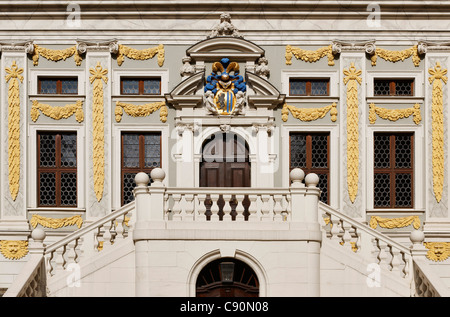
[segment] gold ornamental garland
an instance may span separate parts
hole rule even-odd
[[[413,63],[417,68],[420,64],[420,58],[418,52],[418,46],[416,45],[405,50],[397,51],[389,50],[380,48],[376,48],[375,53],[371,58],[371,62],[372,66],[376,65],[377,58],[378,56],[382,58],[387,61],[394,62],[402,61],[412,56]]]
[[[396,228],[400,228],[405,227],[412,224],[415,229],[419,229],[421,224],[420,219],[418,216],[413,216],[397,218],[384,218],[377,216],[372,216],[370,220],[369,224],[371,228],[376,229],[378,225],[383,228],[391,229]]]
[[[15,260],[22,258],[28,253],[28,241],[20,240],[0,240],[0,252],[4,257],[8,259]]]
[[[125,56],[131,59],[140,60],[145,60],[153,58],[157,53],[157,58],[158,64],[161,68],[163,65],[165,56],[164,45],[161,44],[155,47],[141,50],[136,49],[120,44],[119,45],[117,60],[118,65],[121,66],[124,61],[124,56]]]
[[[294,106],[285,103],[282,110],[282,119],[285,123],[288,119],[289,111],[293,116],[293,117],[302,121],[312,121],[322,118],[329,112],[331,116],[331,121],[334,122],[337,120],[337,107],[335,102],[331,105],[326,106],[319,108],[298,108]]]
[[[334,66],[335,64],[334,60],[334,56],[332,52],[332,45],[326,46],[327,47],[322,47],[316,50],[306,50],[288,45],[286,47],[285,60],[286,58],[286,65],[292,65],[292,56],[294,56],[298,59],[300,59],[306,62],[315,62],[327,55],[328,58],[328,66]]]
[[[57,62],[55,61],[65,60],[70,57],[74,55],[74,59],[77,66],[81,66],[82,58],[79,54],[76,45],[62,50],[58,49],[50,49],[42,47],[34,43],[34,53],[32,57],[34,67],[37,66],[39,61],[39,55],[49,60]]]
[[[429,69],[429,83],[432,84],[432,104],[431,108],[432,122],[432,162],[433,184],[433,189],[437,202],[439,203],[442,197],[444,178],[444,165],[445,161],[444,156],[444,124],[443,101],[443,86],[442,81],[445,85],[448,79],[446,75],[447,73],[447,69],[442,69],[439,62],[437,62],[435,67]]]
[[[108,69],[103,69],[99,61],[95,68],[90,68],[90,72],[92,76],[90,76],[90,83],[93,84],[93,162],[94,184],[94,189],[98,202],[102,199],[104,184],[104,169],[105,161],[104,138],[104,101],[103,84],[102,79],[106,84],[108,80],[106,76]]]
[[[129,115],[135,117],[143,117],[147,116],[151,114],[157,110],[160,110],[160,121],[164,123],[167,121],[167,117],[168,113],[167,106],[165,105],[165,101],[152,103],[141,105],[136,105],[117,101],[115,109],[115,116],[116,122],[120,122],[122,118],[123,112],[124,111]]]
[[[427,258],[433,261],[438,262],[446,260],[450,255],[450,243],[448,242],[424,242],[424,246],[428,249],[428,251],[426,255]]]
[[[413,115],[413,120],[417,125],[420,124],[421,120],[420,104],[415,104],[412,108],[396,109],[387,109],[382,107],[376,106],[373,102],[369,106],[369,123],[374,124],[377,119],[377,114],[381,118],[386,120],[395,121],[401,119],[406,118]]]
[[[19,80],[23,83],[23,68],[18,68],[16,61],[13,61],[11,68],[4,68],[7,74],[5,77],[7,84],[9,81],[8,94],[8,158],[9,180],[9,187],[12,198],[14,201],[16,199],[19,191],[20,169],[20,97]]]
[[[353,62],[349,68],[350,69],[344,69],[343,72],[345,76],[343,80],[347,87],[346,102],[347,100],[347,182],[349,197],[352,203],[355,201],[358,189],[359,169],[359,126],[358,128],[359,120],[358,85],[361,85],[362,81],[361,75],[363,71],[357,70]]]
[[[30,112],[31,118],[35,123],[40,115],[39,110],[46,116],[51,118],[55,120],[66,119],[70,117],[74,114],[76,119],[79,123],[83,122],[84,118],[83,109],[82,110],[83,105],[83,101],[79,100],[74,104],[68,104],[64,106],[52,106],[45,104],[40,103],[36,100],[32,100],[32,107]]]
[[[67,226],[75,225],[79,228],[81,228],[83,221],[82,217],[80,215],[76,215],[71,217],[62,218],[58,219],[45,217],[38,215],[34,214],[30,220],[30,225],[34,228],[39,224],[44,227],[55,229],[56,229]]]

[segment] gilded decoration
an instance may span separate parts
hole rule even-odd
[[[448,242],[425,242],[424,245],[428,250],[426,257],[431,260],[437,262],[443,261],[447,259],[450,255],[450,243]]]
[[[376,229],[378,225],[379,226],[383,228],[391,229],[396,228],[400,228],[408,226],[412,224],[412,225],[415,229],[419,229],[421,224],[420,220],[418,216],[413,216],[397,218],[384,218],[377,216],[372,216],[369,222],[369,226],[374,229]]]
[[[376,66],[376,62],[378,56],[387,61],[394,62],[403,61],[408,58],[412,56],[413,65],[417,67],[420,65],[420,59],[417,45],[412,47],[404,50],[398,51],[384,49],[380,48],[376,48],[375,54],[371,56],[371,62],[372,66]]]
[[[82,58],[79,54],[76,45],[62,50],[58,49],[50,49],[42,47],[34,43],[34,53],[32,57],[34,67],[37,66],[39,62],[39,55],[49,60],[54,61],[66,60],[66,59],[74,55],[74,60],[77,66],[81,66]]]
[[[90,76],[90,83],[93,84],[93,162],[94,184],[94,190],[98,201],[102,200],[104,185],[104,168],[105,164],[104,135],[104,99],[103,82],[107,83],[108,79],[106,76],[108,69],[103,69],[99,61],[95,68],[90,68],[90,72],[92,76]]]
[[[373,102],[369,106],[369,122],[373,125],[377,119],[377,114],[381,118],[387,120],[394,121],[394,122],[400,119],[406,118],[412,115],[413,116],[413,120],[417,125],[421,123],[422,118],[421,117],[420,104],[415,104],[413,107],[401,109],[387,109],[382,107],[376,106]]]
[[[34,228],[39,224],[44,227],[55,229],[68,226],[75,225],[79,228],[81,228],[83,221],[81,216],[80,215],[76,215],[71,217],[62,218],[58,219],[45,217],[38,215],[34,214],[30,220],[30,225]]]
[[[213,63],[212,68],[212,73],[207,77],[204,89],[205,107],[210,113],[218,115],[234,115],[243,113],[245,101],[246,83],[244,80],[243,76],[239,75],[239,64],[235,62],[231,62],[228,58],[223,58],[218,62]]]
[[[83,122],[84,118],[83,109],[83,101],[79,100],[74,104],[68,104],[64,106],[52,106],[45,104],[40,103],[36,100],[32,100],[32,107],[30,112],[32,121],[33,120],[35,123],[40,115],[40,111],[46,116],[51,118],[55,120],[66,119],[70,117],[75,114],[76,119],[79,123]]]
[[[332,122],[336,122],[337,118],[337,106],[335,102],[331,105],[318,108],[298,108],[292,105],[284,104],[282,111],[282,119],[285,123],[288,119],[289,111],[293,117],[302,121],[313,121],[322,118],[324,118],[327,113],[330,112],[331,120]]]
[[[165,55],[164,45],[161,44],[155,47],[141,50],[136,49],[120,44],[119,45],[117,60],[118,65],[121,66],[124,61],[124,56],[125,56],[131,59],[138,60],[145,60],[150,59],[157,55],[157,61],[159,66],[162,67],[164,63]]]
[[[116,122],[120,122],[122,118],[124,110],[129,116],[138,117],[144,117],[149,115],[158,110],[160,110],[160,121],[164,123],[167,121],[168,110],[166,104],[165,106],[165,101],[146,104],[140,105],[136,105],[117,101],[115,109],[115,116]]]
[[[315,62],[322,58],[326,56],[328,57],[328,66],[335,66],[333,51],[332,50],[332,45],[326,46],[327,47],[322,47],[316,50],[306,50],[288,45],[286,47],[285,60],[286,58],[286,65],[292,65],[292,57],[295,56],[296,58],[310,63]]]
[[[443,97],[443,83],[446,84],[448,79],[446,75],[447,73],[447,69],[442,69],[440,64],[438,61],[435,67],[429,69],[429,83],[432,84],[432,104],[431,109],[432,131],[432,161],[433,183],[433,189],[437,202],[440,202],[442,196],[444,181],[444,165],[445,161],[444,156],[444,120]]]
[[[22,258],[27,255],[28,251],[28,241],[18,240],[0,240],[0,251],[5,258],[12,260],[17,260]]]
[[[358,189],[359,169],[359,129],[358,125],[359,123],[358,84],[361,85],[362,81],[361,75],[362,71],[357,69],[352,62],[349,68],[342,70],[345,76],[343,80],[345,85],[347,85],[347,92],[346,96],[347,108],[347,182],[349,197],[352,203],[355,201]]]
[[[21,74],[24,72],[23,68],[18,68],[16,61],[13,61],[11,68],[6,67],[5,70],[7,74],[5,77],[7,83],[9,83],[8,90],[8,158],[9,180],[9,189],[13,200],[15,200],[19,191],[20,167],[20,96],[19,79],[22,83],[24,78]]]

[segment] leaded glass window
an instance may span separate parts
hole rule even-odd
[[[154,78],[121,78],[121,94],[126,95],[161,95],[161,78]]]
[[[39,132],[37,137],[38,147],[38,164],[37,168],[38,178],[38,205],[42,207],[77,207],[77,141],[76,133],[70,132],[65,133],[47,132]]]
[[[143,133],[122,133],[122,205],[126,204],[134,200],[133,191],[135,186],[134,178],[137,173],[142,172],[149,174],[154,167],[161,167],[161,132]]]
[[[374,133],[374,208],[413,208],[413,143],[414,139],[412,133]]]
[[[38,93],[41,94],[78,94],[78,77],[56,78],[52,78],[40,77],[38,81]]]
[[[374,79],[374,96],[413,96],[414,83],[414,79]]]
[[[301,168],[306,174],[311,173],[316,173],[319,177],[319,182],[318,186],[322,192],[320,200],[325,203],[329,203],[329,179],[330,175],[329,162],[329,133],[308,133],[292,132],[290,135],[290,171],[294,168]]]
[[[329,96],[329,79],[301,79],[291,78],[289,82],[289,94],[292,96]]]

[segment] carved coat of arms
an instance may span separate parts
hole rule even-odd
[[[227,115],[242,114],[245,98],[246,84],[243,77],[239,73],[239,66],[236,62],[232,62],[227,58],[222,58],[219,62],[215,62],[212,67],[212,73],[207,78],[207,82],[204,89],[205,93],[205,104],[207,109],[212,113],[222,115]]]

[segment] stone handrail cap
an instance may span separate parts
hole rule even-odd
[[[307,187],[317,187],[317,186],[319,182],[319,176],[315,173],[309,173],[305,178],[305,183]]]
[[[290,173],[290,178],[292,183],[297,183],[303,181],[305,174],[303,170],[299,168],[294,168]]]
[[[46,235],[45,231],[43,229],[39,228],[35,228],[31,233],[31,237],[34,241],[38,241],[41,242],[45,239]]]
[[[160,168],[155,168],[151,171],[150,176],[154,182],[162,182],[166,176],[164,170]]]
[[[148,173],[140,172],[136,174],[135,178],[135,182],[137,186],[147,186],[150,180],[149,176],[146,174]]]
[[[418,230],[413,230],[410,235],[410,239],[413,244],[421,244],[424,240],[425,236],[423,232],[424,231]]]

